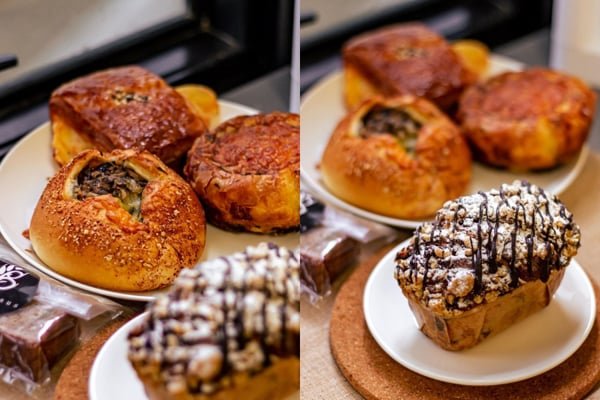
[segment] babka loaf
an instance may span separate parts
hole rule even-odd
[[[483,339],[504,329],[547,305],[561,282],[565,269],[576,254],[580,243],[580,229],[573,221],[572,215],[556,197],[527,182],[516,181],[497,190],[482,192],[447,202],[437,213],[434,221],[418,227],[409,244],[397,254],[395,276],[415,315],[422,331],[441,347],[451,350],[458,350],[472,347]]]

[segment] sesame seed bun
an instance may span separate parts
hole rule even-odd
[[[49,181],[35,209],[30,226],[30,237],[34,251],[50,268],[65,276],[83,283],[110,290],[141,291],[156,289],[170,284],[182,268],[194,265],[204,250],[206,228],[204,211],[189,185],[156,157],[147,152],[138,152],[131,150],[118,150],[104,155],[96,150],[87,150],[76,156]],[[139,203],[139,213],[131,214],[118,198],[110,193],[83,198],[76,196],[84,169],[110,162],[132,171],[145,181]]]
[[[468,146],[457,127],[432,103],[425,99],[408,95],[386,99],[376,97],[366,101],[340,121],[329,140],[321,159],[320,170],[323,182],[333,194],[351,204],[369,211],[396,218],[416,219],[431,216],[446,201],[464,193],[471,179],[471,157]],[[413,142],[399,138],[396,134],[384,131],[389,127],[383,126],[383,131],[372,133],[366,121],[371,113],[382,109],[382,115],[394,111],[405,115],[416,123]]]

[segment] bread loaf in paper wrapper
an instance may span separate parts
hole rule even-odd
[[[500,188],[463,197],[447,202],[437,213],[434,221],[425,223],[418,227],[408,245],[397,253],[395,277],[408,301],[421,330],[438,345],[449,350],[460,350],[472,347],[486,338],[505,329],[548,305],[561,282],[566,268],[580,245],[580,229],[573,221],[572,215],[556,197],[527,182],[515,181]]]

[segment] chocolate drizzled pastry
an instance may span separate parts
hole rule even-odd
[[[284,248],[262,242],[258,247],[249,247],[243,252],[205,262],[192,269],[183,270],[168,295],[159,297],[149,308],[149,315],[142,325],[129,334],[129,358],[142,380],[161,386],[166,397],[177,398],[184,393],[195,395],[209,395],[235,385],[240,374],[251,377],[283,359],[299,356],[299,264],[297,254]]]
[[[580,245],[580,229],[573,221],[572,215],[556,197],[527,182],[516,181],[509,185],[505,183],[500,189],[482,192],[447,202],[437,213],[434,221],[419,226],[409,244],[397,254],[395,276],[404,292],[423,306],[439,315],[458,315],[481,304],[489,303],[525,284],[537,280],[546,283],[554,270],[559,271],[567,266]]]

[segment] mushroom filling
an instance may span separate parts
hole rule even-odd
[[[362,127],[359,133],[361,137],[365,138],[375,134],[388,134],[394,136],[409,154],[413,154],[415,150],[418,133],[422,126],[420,122],[415,119],[407,112],[402,109],[396,108],[388,108],[380,106],[374,106],[362,119]]]
[[[142,193],[148,181],[133,170],[122,165],[111,162],[107,162],[96,166],[88,165],[80,172],[77,178],[77,183],[73,190],[73,196],[79,200],[102,195],[111,195],[119,200],[120,205],[135,218],[140,220],[140,213]]]
[[[396,49],[395,53],[397,58],[401,60],[406,59],[421,57],[422,57],[426,54],[426,50],[422,48],[408,47],[400,47]]]
[[[134,101],[142,103],[148,103],[149,97],[145,95],[140,95],[133,92],[126,92],[122,90],[118,89],[112,93],[111,97],[116,104],[127,104]]]

